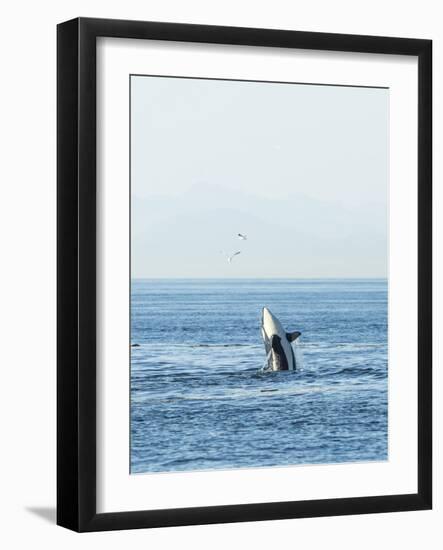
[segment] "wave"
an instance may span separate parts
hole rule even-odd
[[[271,399],[275,398],[304,396],[322,393],[332,393],[355,392],[355,384],[342,383],[338,385],[334,384],[311,384],[300,386],[283,386],[276,388],[266,388],[234,389],[230,390],[226,388],[224,391],[215,393],[207,392],[186,393],[186,395],[173,393],[169,395],[158,395],[152,394],[146,395],[132,395],[131,402],[138,405],[145,403],[167,403],[169,404],[182,402],[203,401],[207,402],[216,401],[229,401],[255,399]],[[364,391],[381,391],[380,385],[376,383],[359,384],[359,392]]]
[[[136,349],[142,347],[146,348],[155,347],[162,347],[166,345],[173,345],[174,347],[187,348],[226,347],[251,347],[262,348],[263,344],[259,342],[237,343],[239,342],[227,343],[218,342],[212,343],[180,343],[161,341],[154,342],[132,342],[130,346]],[[324,347],[331,348],[337,347],[338,348],[347,347],[359,349],[360,348],[378,348],[387,346],[387,342],[344,342],[322,341],[302,341],[301,339],[294,344],[296,347],[307,348],[326,348]]]
[[[131,348],[135,350],[142,348],[151,348],[155,349],[160,348],[164,348],[164,346],[172,346],[175,348],[220,348],[262,348],[262,345],[254,343],[186,343],[164,342],[155,342],[141,343],[135,342],[131,344]]]
[[[186,345],[187,347],[192,348],[237,348],[241,347],[243,348],[254,347],[254,345],[252,344],[243,344],[234,343],[230,344],[192,344]]]

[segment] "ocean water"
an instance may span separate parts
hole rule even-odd
[[[355,280],[133,280],[131,286],[131,473],[185,471],[387,460],[388,447],[387,432],[387,283],[385,279]],[[294,346],[298,367],[296,372],[263,372],[265,352],[260,333],[261,309],[267,305],[287,330],[300,330],[302,335]]]

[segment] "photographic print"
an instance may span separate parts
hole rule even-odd
[[[135,75],[130,75],[131,282],[130,287],[130,473],[135,474],[384,461],[388,460],[388,280],[389,88]]]
[[[432,508],[432,40],[142,21],[76,18],[57,26],[57,524],[80,532],[426,510]]]

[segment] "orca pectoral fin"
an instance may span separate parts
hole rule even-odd
[[[295,331],[291,333],[286,333],[287,340],[290,342],[294,342],[301,334],[301,332],[297,331]]]

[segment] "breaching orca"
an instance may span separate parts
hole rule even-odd
[[[262,322],[261,331],[267,355],[267,359],[268,369],[273,371],[296,370],[296,361],[294,352],[291,343],[297,339],[301,333],[297,331],[290,333],[285,332],[280,322],[271,312],[268,308],[264,307],[262,311]]]

